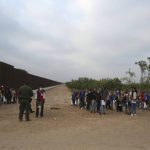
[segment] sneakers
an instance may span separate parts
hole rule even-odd
[[[136,114],[131,114],[131,116],[136,116]]]

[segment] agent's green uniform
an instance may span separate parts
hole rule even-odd
[[[25,84],[26,85],[24,85],[20,87],[18,92],[19,96],[20,103],[19,112],[19,120],[22,121],[24,112],[25,110],[25,115],[26,121],[29,121],[29,117],[30,107],[30,99],[33,95],[33,91],[32,90],[30,86],[29,88],[29,86]]]

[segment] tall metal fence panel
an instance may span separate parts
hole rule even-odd
[[[20,69],[18,69],[14,68],[14,66],[7,64],[3,62],[0,62],[0,85],[10,86],[8,87],[13,88],[17,88],[24,84],[26,81],[33,89],[37,89],[39,85],[42,85],[44,87],[48,87],[58,85],[62,83],[55,81],[44,78],[34,75],[30,74],[24,70]]]

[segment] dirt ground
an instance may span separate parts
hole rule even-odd
[[[23,121],[21,122],[18,121],[18,104],[4,105],[0,106],[0,150],[150,150],[150,111],[142,112],[138,111],[137,116],[132,117],[124,114],[125,113],[118,113],[110,111],[105,115],[101,116],[97,114],[92,114],[84,110],[71,106],[70,103],[71,94],[69,90],[66,86],[62,85],[55,88],[51,89],[46,92],[47,98],[45,105],[45,113],[43,118],[35,118],[35,113],[29,115],[31,120],[30,122]],[[32,106],[35,111],[35,101],[33,100]]]

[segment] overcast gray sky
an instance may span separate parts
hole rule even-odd
[[[80,77],[88,77],[97,79],[110,77],[111,78],[118,77],[120,78],[126,76],[125,72],[130,68],[139,76],[139,68],[134,63],[138,60],[145,60],[150,54],[150,0],[0,0],[0,60],[15,66],[17,68],[21,68],[26,70],[30,73],[47,78],[63,82]]]

